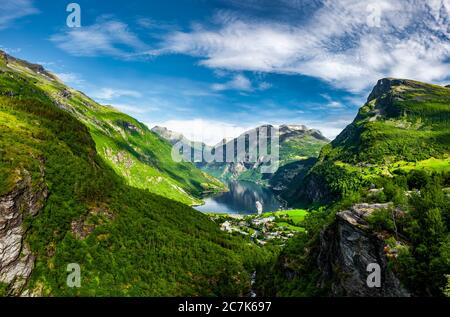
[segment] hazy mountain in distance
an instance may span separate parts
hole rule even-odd
[[[205,215],[186,205],[197,201],[199,193],[216,188],[223,189],[222,183],[198,169],[191,163],[176,163],[171,160],[171,144],[153,133],[143,124],[111,107],[100,105],[85,95],[65,85],[54,76],[35,65],[13,58],[0,51],[0,296],[74,296],[243,296],[250,291],[251,274],[265,256],[261,247],[227,234]],[[82,278],[81,286],[72,288],[67,285],[67,269],[70,262],[81,266]]]
[[[304,125],[282,125],[278,127],[278,135],[280,144],[279,151],[279,162],[280,168],[286,165],[316,157],[318,156],[322,147],[330,141],[318,130],[309,128]],[[223,180],[246,180],[266,184],[273,175],[265,175],[261,174],[260,169],[261,162],[251,162],[245,161],[225,162],[196,162],[197,166],[208,173]],[[223,141],[213,147],[209,147],[203,143],[197,142],[192,142],[179,133],[171,131],[166,128],[160,127],[155,127],[151,130],[163,138],[174,144],[180,141],[184,144],[191,146],[193,143],[196,149],[205,149],[205,151],[226,153],[227,149],[234,147],[237,156],[237,139],[245,140],[245,136],[251,134],[258,135],[260,130],[272,127],[271,125],[263,125],[247,131],[237,137]],[[277,177],[278,181],[276,187],[282,186],[281,184],[287,175],[282,174]],[[249,144],[246,139],[246,147],[256,148],[257,144]],[[292,168],[288,176],[292,178],[295,172]]]

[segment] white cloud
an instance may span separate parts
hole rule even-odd
[[[156,125],[168,128],[170,130],[181,133],[187,138],[194,141],[204,142],[209,145],[215,145],[225,138],[226,139],[233,138],[254,127],[254,126],[237,125],[226,122],[198,118],[190,120],[170,120],[152,124],[148,123],[147,125],[151,128]]]
[[[246,77],[242,75],[239,74],[235,76],[231,80],[225,83],[220,83],[214,84],[212,85],[212,89],[217,91],[230,90],[234,90],[249,91],[253,90],[252,84],[250,80]]]
[[[147,123],[148,127],[151,128],[157,125],[182,134],[188,139],[194,141],[203,142],[208,145],[216,145],[224,139],[228,140],[236,137],[247,131],[263,124],[267,124],[267,122],[256,122],[252,124],[238,125],[220,121],[196,118],[191,120],[171,120],[155,123]],[[321,120],[306,120],[278,123],[281,124],[304,124],[309,128],[313,128],[321,131],[323,135],[332,140],[351,122],[351,118],[328,118]]]
[[[437,83],[450,77],[450,66],[447,61],[450,56],[450,36],[448,24],[450,17],[450,0],[435,0],[427,2],[412,0],[403,0],[394,2],[385,0],[357,1],[351,0],[329,1],[325,0],[320,8],[311,15],[310,19],[300,25],[292,23],[257,20],[224,14],[215,17],[216,27],[197,25],[189,32],[173,32],[168,34],[163,41],[159,50],[152,50],[151,54],[182,53],[202,58],[200,63],[208,67],[233,71],[246,71],[301,74],[316,77],[328,82],[339,88],[343,88],[353,92],[360,92],[374,85],[377,79],[384,77],[403,77]],[[378,14],[379,24],[373,22],[374,14]]]
[[[334,109],[339,109],[344,107],[342,103],[337,101],[332,101],[326,105],[326,107]]]
[[[245,92],[249,92],[257,90],[261,91],[266,90],[272,87],[271,83],[265,82],[256,83],[256,87],[248,78],[241,74],[237,74],[230,80],[224,83],[217,83],[212,85],[211,88],[216,91],[235,90],[243,91]]]
[[[79,74],[73,73],[55,73],[55,74],[59,79],[65,83],[78,84],[82,84],[84,81]],[[40,64],[42,64],[41,62]]]
[[[336,118],[325,118],[321,120],[304,120],[304,124],[310,128],[312,128],[320,130],[322,134],[331,140],[335,139],[337,135],[339,135],[342,131],[353,119],[353,117],[340,117]]]
[[[157,107],[144,105],[136,105],[124,104],[120,103],[122,104],[112,104],[111,106],[122,112],[130,114],[145,114],[150,112],[159,110]]]
[[[258,90],[266,90],[272,87],[272,84],[271,84],[267,82],[262,82],[258,84]]]
[[[1,4],[0,15],[0,30],[5,29],[11,27],[16,20],[26,16],[33,15],[40,12],[33,6],[32,0],[2,0]]]
[[[75,56],[86,56],[109,55],[124,58],[131,58],[148,47],[129,29],[128,25],[119,21],[115,21],[102,18],[97,21],[97,23],[90,26],[84,26],[80,28],[68,28],[62,32],[54,35],[49,39],[53,42],[61,49]]]
[[[103,100],[112,100],[121,97],[129,97],[138,98],[142,96],[140,92],[132,90],[123,89],[107,88],[103,88],[99,91],[91,93],[93,97],[96,98]]]
[[[327,103],[323,106],[321,107],[325,108],[338,109],[344,108],[344,106],[341,102],[334,100],[327,94],[321,94],[321,95],[325,100],[326,98]]]
[[[137,24],[142,28],[144,28],[150,30],[176,30],[178,27],[176,23],[167,22],[165,21],[157,20],[147,17],[142,17],[137,19]]]
[[[0,49],[7,53],[8,54],[12,55],[20,53],[23,50],[20,48],[13,48],[5,47],[1,45],[0,44]]]

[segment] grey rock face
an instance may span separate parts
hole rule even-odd
[[[378,81],[376,85],[373,89],[367,100],[367,102],[380,97],[384,94],[390,91],[393,86],[396,86],[404,84],[408,84],[409,81],[401,79],[389,78],[383,78]]]
[[[60,91],[59,95],[63,98],[68,99],[72,97],[72,95],[70,91],[66,89],[62,89],[64,90]]]
[[[318,264],[322,274],[319,282],[321,287],[330,287],[331,296],[352,296],[375,297],[401,297],[410,296],[409,292],[402,287],[398,279],[388,267],[387,259],[384,253],[384,242],[368,230],[366,218],[375,210],[388,208],[389,204],[358,204],[347,210],[338,213],[334,222],[320,234],[320,251],[318,259]],[[381,269],[381,287],[370,288],[367,284],[367,278],[371,271],[367,272],[367,268],[370,263],[377,263]]]
[[[124,129],[129,132],[136,133],[143,135],[143,131],[139,128],[133,124],[129,122],[121,120],[116,120],[114,123],[118,126]]]
[[[331,141],[324,136],[322,134],[319,130],[314,129],[310,129],[304,125],[282,125],[280,126],[279,127],[279,132],[280,142],[283,142],[300,137],[306,136],[308,135],[313,137],[319,140],[322,140],[327,142]]]
[[[213,147],[206,145],[204,142],[192,141],[186,138],[183,134],[172,131],[164,127],[156,126],[150,130],[155,133],[165,140],[174,145],[178,143],[182,144],[185,151],[193,150],[199,153],[199,155],[203,153],[211,153]]]
[[[8,285],[8,292],[12,295],[20,295],[33,269],[35,257],[31,253],[28,246],[24,242],[24,237],[25,231],[22,225],[25,216],[35,216],[43,206],[45,200],[47,196],[47,190],[42,181],[39,189],[33,190],[31,186],[31,177],[27,171],[20,171],[20,180],[16,182],[15,188],[9,193],[0,198],[0,282]],[[43,170],[41,170],[41,176],[43,181]]]
[[[48,72],[47,72],[43,66],[38,64],[33,64],[28,62],[24,60],[19,59],[9,55],[5,52],[1,50],[0,51],[0,58],[4,60],[6,62],[16,62],[39,74],[46,76],[47,78],[51,80],[55,80],[57,78],[52,74]]]
[[[168,141],[172,144],[176,144],[177,142],[185,140],[184,136],[181,134],[170,130],[164,127],[156,126],[151,129],[151,131],[157,134],[164,139]]]

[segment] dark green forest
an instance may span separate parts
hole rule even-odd
[[[87,127],[65,111],[58,108],[48,96],[29,79],[16,73],[2,70],[0,74],[0,147],[1,195],[10,192],[25,175],[31,175],[31,186],[33,191],[41,191],[46,187],[49,193],[43,209],[35,216],[27,216],[24,223],[27,233],[25,239],[36,256],[36,262],[28,287],[37,294],[56,296],[162,296],[200,295],[209,296],[244,295],[250,288],[250,273],[258,263],[262,263],[270,252],[254,246],[249,246],[248,242],[226,235],[206,216],[181,203],[127,185],[96,152],[96,147]],[[81,288],[68,288],[66,284],[67,273],[66,268],[69,263],[80,263],[83,277]],[[71,225],[75,222],[81,224],[81,236],[77,236]],[[9,294],[8,287],[2,287],[2,294]]]
[[[207,215],[188,206],[200,200],[203,191],[219,191],[225,188],[219,181],[196,168],[193,164],[169,162],[170,144],[133,119],[109,107],[98,105],[81,93],[71,90],[49,74],[39,74],[23,61],[8,59],[0,58],[0,197],[15,195],[23,219],[24,243],[34,256],[34,266],[25,288],[32,294],[40,296],[247,296],[252,287],[251,278],[253,272],[257,272],[254,288],[260,296],[329,296],[331,285],[317,285],[322,273],[318,261],[321,233],[336,222],[336,214],[360,203],[390,203],[390,207],[370,213],[365,233],[382,240],[386,250],[394,250],[396,254],[386,252],[389,268],[413,296],[449,296],[450,254],[450,128],[450,89],[409,80],[385,79],[380,81],[352,123],[332,142],[322,147],[323,143],[292,142],[285,148],[283,165],[268,183],[285,185],[286,189],[279,194],[293,207],[305,208],[306,217],[295,224],[300,229],[284,243],[257,244],[246,235],[225,232]],[[66,285],[67,267],[71,263],[79,263],[83,277],[81,288],[71,288]],[[9,285],[0,283],[0,295],[17,295]],[[295,174],[285,183],[286,174]]]

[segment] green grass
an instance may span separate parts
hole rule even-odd
[[[448,156],[450,143],[450,132],[448,128],[450,121],[450,90],[446,88],[412,81],[408,81],[406,85],[396,86],[388,93],[368,103],[361,108],[355,122],[348,126],[344,131],[321,156],[321,159],[328,159],[338,160],[349,163],[359,163],[363,162],[376,163],[384,162],[388,163],[401,160],[410,161],[424,160],[433,157],[440,159]]]
[[[114,170],[125,178],[128,184],[134,187],[145,189],[153,193],[173,199],[190,205],[199,203],[203,192],[215,192],[222,191],[226,188],[221,182],[197,169],[192,163],[184,162],[178,163],[173,161],[171,155],[171,145],[152,132],[143,124],[111,107],[100,105],[82,93],[69,88],[57,81],[52,81],[31,71],[21,64],[13,64],[14,69],[19,70],[21,73],[8,73],[14,76],[18,75],[19,82],[5,80],[2,88],[6,91],[18,91],[29,88],[21,84],[25,79],[40,89],[40,93],[49,97],[82,122],[87,126],[96,144],[97,151]],[[66,98],[61,95],[62,90],[70,92],[70,96]],[[126,162],[116,159],[117,154],[125,156]],[[127,128],[128,124],[137,128],[139,133]]]
[[[308,211],[303,209],[295,209],[291,210],[283,211],[271,212],[263,213],[262,217],[268,217],[273,216],[278,217],[282,216],[286,216],[294,222],[294,224],[298,224],[302,222],[307,214],[308,214]]]
[[[433,171],[441,173],[441,172],[450,171],[450,158],[445,159],[441,159],[429,158],[429,159],[417,162],[398,162],[397,165],[394,164],[395,167],[397,167],[402,170],[407,171],[423,169],[424,170]]]
[[[361,178],[367,182],[370,182],[381,176],[391,177],[399,171],[409,172],[413,170],[423,170],[431,173],[435,172],[440,173],[450,171],[450,158],[442,159],[438,159],[431,157],[431,158],[421,161],[414,162],[400,161],[388,164],[374,164],[370,166],[358,166],[338,161],[334,163],[336,166],[344,168],[348,173],[357,173]]]
[[[10,192],[25,173],[31,175],[31,190],[37,192],[47,186],[49,194],[43,209],[34,217],[27,216],[24,221],[25,240],[36,257],[35,266],[27,286],[31,291],[44,296],[223,296],[244,294],[250,288],[250,273],[268,257],[261,247],[249,246],[239,239],[225,234],[208,217],[181,203],[151,193],[147,190],[130,186],[128,180],[116,172],[113,166],[101,152],[105,140],[125,149],[138,161],[145,165],[144,155],[148,156],[156,170],[167,173],[166,166],[159,166],[157,153],[153,158],[149,146],[140,153],[132,148],[140,142],[166,146],[164,142],[150,135],[133,138],[126,134],[123,139],[128,141],[124,145],[114,136],[94,141],[91,117],[80,117],[79,113],[60,109],[56,106],[51,91],[27,73],[18,73],[10,70],[0,72],[0,195]],[[68,263],[78,263],[81,267],[82,288],[68,288],[66,284],[67,275],[66,268]],[[84,220],[95,225],[92,232],[83,240],[77,239],[71,228],[71,222]],[[195,170],[189,167],[184,171],[181,166],[182,173],[173,172],[170,177],[189,188],[188,174]],[[96,126],[106,134],[108,129],[113,129],[111,124],[103,120]],[[109,117],[109,109],[100,106],[96,111]],[[102,210],[112,217],[95,216],[95,210]],[[1,294],[8,293],[7,286],[0,285]],[[192,181],[191,186],[201,182],[203,178]],[[52,87],[60,84],[52,82]]]
[[[438,171],[448,170],[448,159],[450,155],[450,89],[438,86],[412,81],[404,81],[401,85],[397,86],[365,104],[360,110],[356,118],[331,144],[324,146],[318,160],[305,178],[304,184],[297,195],[297,201],[319,202],[333,201],[356,191],[362,186],[369,186],[374,176],[389,176],[397,169],[422,169]]]
[[[293,162],[306,159],[312,157],[318,157],[322,148],[328,142],[320,140],[308,135],[306,135],[305,137],[292,139],[285,142],[281,143],[280,150],[280,167]]]
[[[306,230],[302,227],[293,225],[286,222],[277,222],[277,225],[282,228],[286,228],[286,229],[298,232],[303,232]]]

